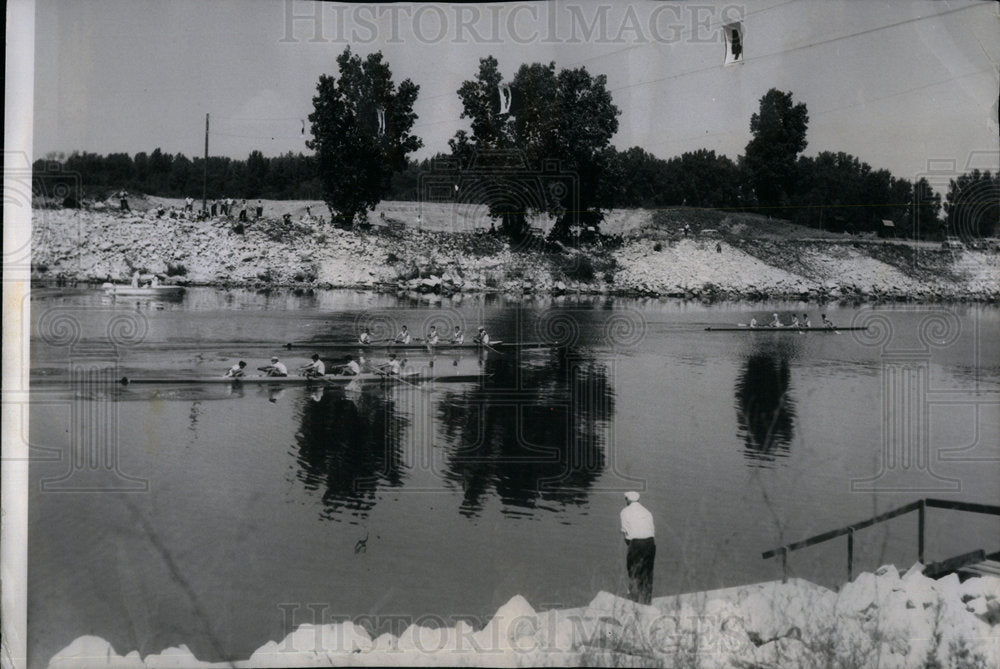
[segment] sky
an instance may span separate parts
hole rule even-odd
[[[268,155],[307,151],[308,116],[319,75],[336,73],[335,57],[348,45],[360,55],[382,50],[398,82],[407,77],[420,86],[415,133],[425,141],[417,159],[447,150],[447,140],[465,124],[456,92],[462,81],[473,77],[481,57],[494,55],[508,80],[521,63],[554,61],[559,68],[584,66],[592,74],[603,74],[621,115],[613,144],[622,149],[637,145],[663,158],[704,147],[736,158],[749,140],[749,118],[769,87],[789,91],[810,110],[807,156],[826,150],[845,151],[904,178],[998,166],[997,118],[1000,3],[977,0],[756,0],[752,2],[625,2],[582,0],[477,4],[319,4],[287,0],[38,0],[35,29],[34,157],[52,153],[164,151],[196,156],[204,152],[205,113],[210,115],[210,154],[244,158],[253,149]],[[742,63],[726,66],[721,26],[736,22],[744,27],[745,57]]]

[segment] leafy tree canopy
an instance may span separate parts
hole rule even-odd
[[[313,100],[314,110],[309,116],[313,138],[306,145],[315,151],[319,173],[323,184],[324,198],[334,219],[341,225],[349,227],[356,221],[363,221],[389,191],[393,174],[407,168],[407,155],[423,146],[422,140],[411,133],[416,116],[412,110],[420,88],[408,79],[395,86],[390,68],[379,51],[362,58],[347,47],[337,59],[339,78],[321,74]]]

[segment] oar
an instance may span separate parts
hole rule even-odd
[[[504,355],[502,352],[494,348],[488,343],[482,342],[480,340],[479,344],[492,351],[498,354],[499,355]]]

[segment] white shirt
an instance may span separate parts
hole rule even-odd
[[[388,370],[390,374],[398,375],[400,372],[400,362],[397,360],[393,360],[388,363]]]
[[[319,375],[325,375],[325,365],[322,360],[317,360],[310,363],[306,368],[305,372],[313,373]]]
[[[480,343],[484,345],[489,345],[490,341],[489,335],[484,331],[477,336],[476,340]]]
[[[426,340],[428,344],[435,345],[439,343],[439,335],[435,332],[428,335]]]
[[[371,338],[369,334],[370,333],[362,333],[359,338],[359,342],[363,344],[368,344],[371,342]]]
[[[274,362],[270,365],[271,369],[268,373],[272,376],[288,376],[287,368],[284,364],[280,362]]]
[[[452,339],[452,343],[459,343],[459,344],[464,342],[464,334],[460,331],[453,334]]]
[[[405,344],[409,344],[411,339],[410,335],[408,331],[401,331],[396,338],[396,342]]]
[[[652,515],[644,506],[637,502],[633,502],[620,512],[621,528],[626,540],[653,538],[655,533],[654,528],[654,523]]]
[[[235,364],[227,371],[226,376],[236,377],[245,375],[244,368],[239,367],[239,364]]]
[[[352,360],[345,366],[349,373],[353,375],[357,375],[361,373],[361,369],[359,365],[356,361]]]

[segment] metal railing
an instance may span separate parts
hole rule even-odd
[[[918,561],[924,565],[926,508],[946,509],[1000,516],[1000,506],[928,498],[924,498],[859,522],[834,530],[819,534],[804,540],[784,545],[764,552],[762,558],[767,559],[780,555],[782,562],[783,581],[787,581],[788,573],[787,557],[790,552],[828,541],[847,534],[847,569],[848,581],[853,580],[854,532],[876,524],[914,511],[918,511]]]

